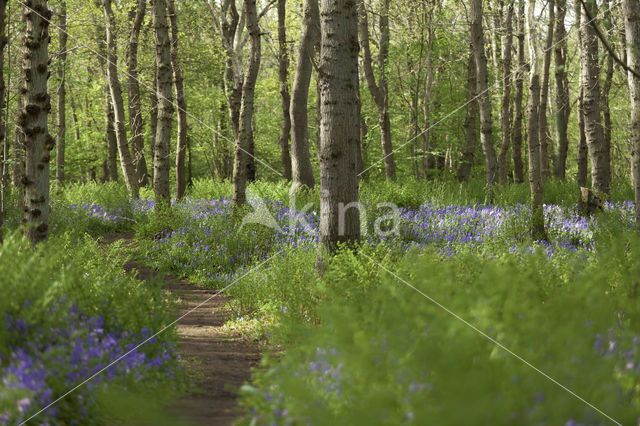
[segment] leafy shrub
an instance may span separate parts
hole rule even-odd
[[[121,266],[126,258],[122,250],[101,248],[88,236],[78,240],[76,234],[59,235],[34,249],[24,240],[13,234],[8,237],[0,248],[1,292],[10,296],[0,299],[0,307],[5,325],[0,332],[0,424],[17,423],[36,413],[85,379],[123,356],[122,360],[39,416],[37,421],[63,423],[78,422],[83,418],[99,419],[94,394],[105,383],[118,383],[132,389],[166,383],[178,372],[174,350],[175,336],[169,330],[159,338],[153,338],[138,349],[137,345],[151,338],[152,330],[161,330],[173,310],[157,284],[140,282],[123,274]]]

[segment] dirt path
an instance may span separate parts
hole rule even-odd
[[[211,298],[217,291],[200,288],[174,276],[164,276],[163,280],[167,289],[176,295],[181,303],[180,316],[190,313],[177,324],[179,339],[178,350],[191,376],[195,377],[195,386],[193,391],[170,407],[170,411],[187,424],[194,425],[231,425],[241,416],[236,401],[236,390],[250,378],[250,369],[260,361],[261,351],[257,345],[253,345],[220,330],[231,313],[223,308],[227,302],[226,297],[219,295]],[[146,280],[158,276],[156,272],[133,261],[129,261],[123,266],[127,272],[136,274],[139,280]],[[110,243],[120,240],[125,240],[127,245],[135,244],[132,234],[103,235],[104,242]],[[204,305],[197,307],[210,298]]]

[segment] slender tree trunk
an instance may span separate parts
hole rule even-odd
[[[349,204],[358,202],[358,184],[356,158],[357,145],[359,141],[358,93],[359,89],[358,68],[358,14],[356,2],[341,0],[321,0],[320,5],[321,29],[321,44],[319,81],[321,102],[320,151],[321,190],[320,211],[319,240],[331,252],[335,252],[341,243],[356,243],[360,238],[360,225],[359,210]]]
[[[239,121],[239,136],[236,141],[234,156],[233,184],[234,190],[234,204],[238,206],[246,203],[246,184],[249,177],[250,165],[249,156],[252,152],[253,136],[253,130],[252,126],[254,103],[255,87],[261,60],[261,34],[258,22],[256,6],[256,0],[244,0],[244,11],[246,18],[246,25],[250,40],[249,57],[249,62],[242,90],[242,98]]]
[[[134,168],[137,181],[139,187],[144,187],[148,185],[148,177],[147,166],[144,151],[144,127],[142,118],[140,89],[138,79],[138,54],[139,36],[146,12],[146,0],[137,0],[137,5],[130,10],[130,18],[133,22],[129,36],[129,44],[127,52],[128,94],[128,100],[129,120],[131,135],[131,142]]]
[[[581,69],[583,93],[583,108],[586,138],[591,164],[591,172],[593,188],[599,196],[607,198],[610,190],[610,152],[605,143],[602,125],[601,109],[600,72],[597,34],[592,25],[582,25],[581,30],[582,47],[581,52]],[[594,0],[587,0],[585,4],[589,9],[589,15],[593,17],[597,16],[597,6]],[[583,23],[589,20],[583,9],[582,14]]]
[[[20,209],[22,209],[24,200],[24,188],[25,164],[25,153],[26,149],[25,142],[26,137],[21,126],[17,126],[16,129],[13,141],[12,155],[14,163],[13,164],[11,176],[12,185],[18,189],[19,194],[23,195],[18,200]],[[18,97],[16,108],[18,112],[24,110],[25,101],[24,97]]]
[[[106,150],[107,156],[105,166],[105,180],[114,182],[118,180],[117,165],[118,148],[114,122],[115,121],[114,112],[108,85],[104,87],[105,94],[104,95],[105,138]]]
[[[567,67],[567,34],[565,28],[565,21],[567,6],[567,0],[556,0],[556,19],[554,35],[555,35],[555,45],[554,49],[555,65],[556,101],[556,124],[558,136],[558,152],[555,158],[555,176],[560,179],[565,179],[566,163],[568,147],[568,123],[571,111],[569,92],[569,85]]]
[[[464,123],[465,143],[463,148],[461,161],[458,169],[457,176],[458,180],[462,182],[468,181],[473,164],[476,147],[477,133],[477,120],[478,106],[477,102],[471,101],[476,95],[477,82],[476,79],[476,69],[474,55],[471,48],[468,60],[467,75],[467,89],[466,96],[469,101],[466,107],[466,114]]]
[[[477,90],[479,98],[479,104],[481,128],[481,142],[485,160],[486,174],[486,181],[489,186],[493,186],[497,181],[497,162],[495,149],[493,144],[492,129],[491,104],[488,88],[488,82],[487,61],[485,53],[485,48],[482,24],[482,0],[471,0],[470,8],[471,12],[471,32],[477,76]]]
[[[149,144],[150,148],[151,168],[150,167],[152,186],[154,181],[154,164],[156,145],[156,139],[158,118],[157,77],[157,67],[154,65],[153,86],[153,90],[149,92],[150,110],[149,124],[150,132],[150,140]]]
[[[278,0],[277,10],[278,12],[278,40],[279,50],[278,54],[279,72],[280,91],[283,116],[279,138],[279,143],[281,154],[281,161],[283,169],[283,175],[286,180],[290,181],[292,176],[291,165],[291,159],[289,151],[289,141],[291,128],[290,107],[291,98],[289,93],[288,72],[289,63],[288,50],[286,36],[286,0]]]
[[[512,38],[512,24],[514,12],[514,4],[515,0],[511,0],[507,6],[507,12],[505,20],[505,33],[502,45],[503,46],[502,59],[503,70],[501,112],[501,132],[502,142],[498,158],[498,171],[501,184],[506,185],[508,180],[507,156],[511,138],[511,122],[510,109],[511,95],[510,91],[511,87]]]
[[[367,81],[367,85],[377,107],[378,119],[381,135],[382,152],[385,168],[386,179],[395,180],[396,176],[396,168],[392,146],[391,135],[388,100],[388,85],[386,73],[390,38],[388,18],[389,0],[383,0],[383,9],[380,15],[380,38],[378,60],[378,66],[380,74],[378,83],[373,72],[372,59],[369,42],[369,33],[367,12],[364,5],[364,1],[360,0],[359,7],[359,39],[363,54],[363,69]]]
[[[115,119],[114,124],[121,166],[126,186],[131,199],[138,198],[139,190],[136,174],[128,142],[125,125],[125,113],[121,87],[118,75],[117,66],[117,51],[115,35],[115,20],[111,5],[111,0],[103,0],[103,6],[107,43],[107,72],[111,97]]]
[[[312,64],[311,60],[319,35],[319,16],[317,0],[303,0],[303,15],[302,30],[297,52],[296,72],[292,88],[292,94],[290,111],[291,119],[291,140],[292,182],[291,191],[295,192],[301,185],[312,189],[315,184],[310,158],[309,147],[309,138],[307,108],[309,87],[312,70]]]
[[[580,73],[579,77],[578,102],[577,113],[579,136],[578,134],[577,165],[577,182],[580,187],[587,187],[588,171],[588,149],[586,139],[584,113],[584,98],[583,94],[584,86],[582,73]],[[579,0],[574,3],[574,10],[576,18],[576,24],[578,39],[578,47],[581,58],[583,49],[582,45],[581,20],[581,4]]]
[[[366,120],[360,110],[359,120],[359,124],[360,142],[357,157],[358,163],[358,167],[357,172],[360,180],[365,180],[367,176],[366,170],[367,170],[366,166],[368,158],[367,155],[367,144],[368,126]]]
[[[518,0],[518,43],[517,47],[518,65],[518,70],[515,76],[514,121],[513,128],[513,149],[512,153],[514,166],[514,178],[515,182],[520,183],[524,182],[524,167],[522,157],[522,151],[523,131],[522,127],[523,119],[523,107],[524,75],[527,67],[525,60],[525,34],[524,15],[525,13],[524,0]]]
[[[157,69],[157,83],[158,117],[154,162],[154,180],[153,185],[156,204],[156,209],[169,207],[171,194],[170,187],[170,149],[173,107],[172,96],[172,81],[171,48],[167,19],[167,5],[166,0],[154,0],[152,11],[152,17],[154,30],[155,54]]]
[[[607,52],[606,59],[606,65],[605,78],[603,82],[601,98],[601,104],[603,120],[603,132],[604,144],[606,151],[611,152],[612,128],[612,124],[610,104],[609,99],[613,80],[614,68],[614,60],[612,55]],[[603,3],[604,11],[603,28],[610,34],[614,25],[614,18],[611,12],[609,0],[604,0]]]
[[[58,55],[59,65],[58,71],[59,85],[57,103],[58,114],[57,119],[58,130],[56,148],[56,179],[59,189],[64,186],[65,180],[65,172],[66,118],[66,74],[67,42],[67,27],[66,2],[63,0],[60,5],[58,29],[59,37],[59,51]]]
[[[632,72],[628,72],[628,76],[631,102],[631,117],[632,121],[631,126],[632,156],[632,177],[635,196],[635,209],[636,223],[640,228],[640,78],[634,76]],[[640,4],[635,0],[623,0],[626,33],[627,63],[629,67],[637,73],[640,73],[640,56],[638,52],[640,49]]]
[[[176,198],[181,199],[184,195],[186,187],[185,164],[188,125],[187,120],[187,105],[185,97],[184,80],[178,53],[178,26],[174,0],[169,0],[167,2],[171,28],[171,60],[173,71],[173,78],[175,90],[177,107],[177,122],[178,128],[177,137],[176,160]]]
[[[553,46],[555,15],[555,0],[549,0],[548,5],[549,14],[548,21],[548,26],[546,38],[542,76],[542,84],[540,98],[539,120],[540,144],[540,171],[543,180],[550,178],[549,152],[550,142],[547,120],[547,114],[549,91],[550,68]]]
[[[526,16],[531,68],[528,107],[528,133],[529,155],[529,177],[531,196],[531,235],[533,240],[546,240],[543,205],[543,193],[540,157],[540,134],[539,129],[540,107],[540,80],[541,56],[538,50],[538,41],[536,31],[536,21],[534,16],[535,8],[535,0],[528,0],[527,17]]]
[[[24,81],[22,91],[25,101],[19,113],[19,123],[25,136],[24,142],[25,148],[24,201],[24,222],[26,226],[26,234],[30,241],[34,245],[47,239],[49,231],[50,205],[49,207],[50,191],[49,173],[50,167],[50,157],[55,141],[49,133],[47,120],[51,107],[47,84],[48,76],[48,45],[50,40],[48,28],[52,14],[48,7],[46,0],[31,0],[30,4],[24,6],[23,18],[26,22],[25,49],[22,66]]]
[[[0,0],[0,181],[0,245],[3,240],[2,228],[4,221],[5,208],[6,186],[7,181],[6,176],[8,165],[6,162],[8,153],[7,144],[7,125],[4,114],[6,89],[4,75],[4,51],[8,41],[6,35],[6,20],[7,16],[6,11],[6,0]]]

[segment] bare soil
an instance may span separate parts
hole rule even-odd
[[[239,337],[221,329],[231,314],[225,307],[229,299],[213,290],[200,288],[182,279],[168,275],[160,277],[163,281],[166,289],[178,298],[180,305],[179,316],[187,315],[176,324],[179,337],[178,351],[190,375],[195,381],[192,391],[187,395],[171,404],[169,411],[181,421],[193,426],[206,425],[232,425],[242,416],[237,404],[237,389],[250,378],[251,369],[260,361],[261,351],[258,345],[243,340]],[[135,274],[139,280],[148,280],[159,277],[157,272],[130,260],[123,267],[129,273]],[[134,234],[103,235],[102,239],[108,244],[123,239],[126,245],[135,245]]]

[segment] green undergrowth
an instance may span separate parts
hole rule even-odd
[[[640,358],[640,330],[637,289],[640,272],[640,242],[637,236],[618,237],[615,241],[601,237],[599,255],[593,259],[565,258],[561,264],[549,262],[544,252],[512,254],[489,258],[464,253],[448,259],[434,253],[411,253],[402,258],[365,248],[359,253],[343,251],[334,258],[322,278],[311,267],[312,254],[284,257],[234,295],[243,306],[267,306],[281,318],[270,339],[286,348],[284,356],[274,360],[267,358],[243,393],[243,403],[250,413],[247,424],[427,424],[436,419],[438,424],[606,424],[606,418],[549,379],[544,373],[623,424],[634,424],[640,409],[638,369]]]

